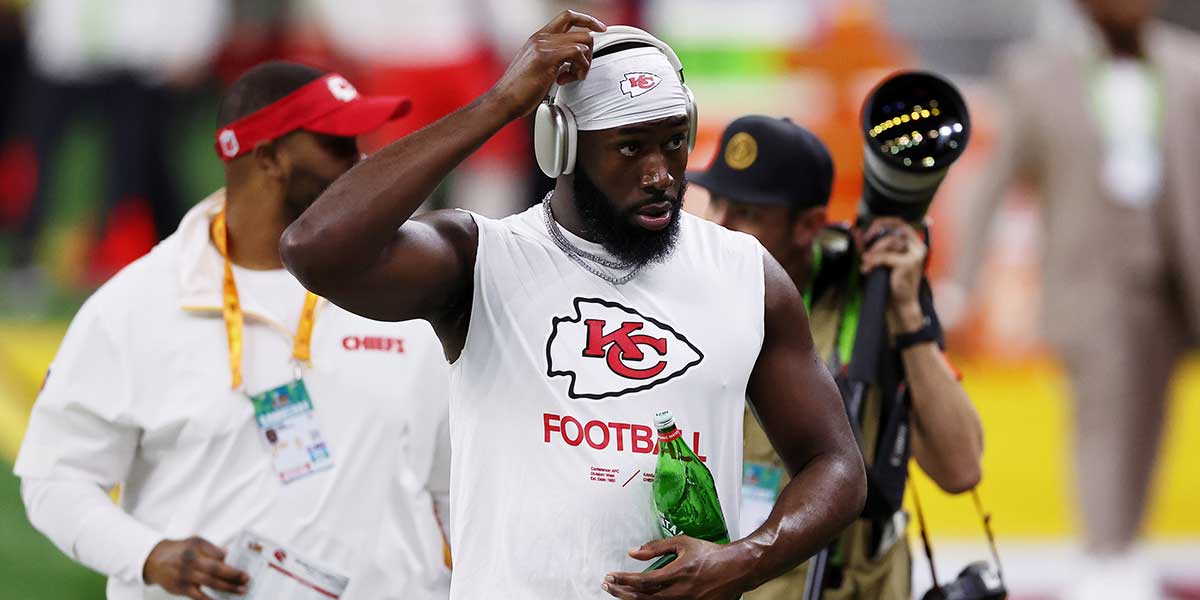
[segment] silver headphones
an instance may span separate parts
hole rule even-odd
[[[553,83],[546,98],[536,110],[534,124],[534,147],[536,160],[543,173],[551,178],[572,173],[575,164],[577,145],[577,127],[575,117],[568,106],[557,104],[558,85]],[[647,44],[661,50],[683,83],[683,67],[675,52],[666,44],[643,30],[631,26],[613,25],[603,32],[593,34],[593,53],[617,44],[634,42]],[[688,147],[690,153],[695,144],[697,125],[697,111],[694,97],[687,85],[682,85],[686,98],[686,109],[689,120]]]

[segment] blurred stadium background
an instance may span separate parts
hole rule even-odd
[[[417,96],[419,119],[451,111],[492,82],[516,47],[551,14],[566,7],[591,12],[610,23],[640,24],[677,48],[700,106],[700,140],[691,163],[700,167],[710,161],[720,132],[731,119],[748,112],[787,116],[821,134],[834,153],[837,167],[833,213],[842,220],[852,217],[861,183],[861,144],[855,118],[867,90],[891,69],[921,65],[952,77],[969,100],[976,129],[970,148],[948,179],[934,205],[934,278],[942,276],[951,260],[961,189],[990,157],[996,97],[988,72],[993,59],[1004,46],[1029,37],[1071,35],[1072,0],[955,1],[951,0],[605,0],[566,2],[527,0],[398,0],[382,4],[368,0],[0,0],[0,68],[7,84],[0,96],[0,578],[4,599],[102,598],[102,579],[71,563],[28,526],[11,469],[40,382],[71,316],[92,288],[155,243],[154,212],[177,216],[221,184],[220,164],[211,151],[216,99],[222,87],[253,63],[277,56],[339,70],[366,90],[389,88]],[[1078,558],[1076,510],[1071,488],[1069,410],[1062,370],[1037,339],[1036,204],[1017,190],[1003,210],[983,276],[985,291],[953,332],[951,350],[986,426],[985,475],[980,494],[990,512],[1015,599],[1052,598]],[[1200,362],[1192,360],[1173,384],[1171,415],[1146,530],[1148,553],[1158,561],[1176,598],[1200,598],[1200,477]],[[442,204],[468,203],[479,195],[529,203],[546,184],[529,159],[527,133],[520,125],[497,158],[464,171],[436,200]],[[151,191],[107,199],[125,153],[122,129],[103,96],[128,92],[154,95],[158,141],[152,147]],[[987,552],[969,497],[941,496],[929,481],[918,478],[943,576]],[[53,88],[75,97],[79,110],[53,115],[64,135],[54,152],[40,162],[33,147],[38,112],[55,109],[37,91],[65,78],[83,85]],[[1200,2],[1165,2],[1164,17],[1200,29]],[[30,253],[26,218],[34,208],[47,211]],[[698,189],[688,198],[689,209],[704,212],[704,193]],[[148,27],[159,39],[131,40]],[[927,581],[927,571],[918,563],[916,580]]]

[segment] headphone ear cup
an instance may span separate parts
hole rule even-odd
[[[557,123],[558,119],[556,115],[558,108],[548,100],[541,103],[536,110],[534,121],[534,143],[535,157],[539,167],[546,176],[553,179],[561,175],[561,143]]]
[[[694,95],[690,89],[686,84],[681,84],[686,97],[686,109],[689,122],[688,138],[687,142],[689,154],[692,152],[696,143],[698,127],[698,110]]]
[[[576,159],[578,145],[577,140],[578,136],[577,125],[573,112],[566,106],[556,107],[559,109],[561,118],[560,125],[563,160],[561,172],[564,175],[573,173]]]

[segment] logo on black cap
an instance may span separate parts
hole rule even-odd
[[[727,145],[724,156],[726,164],[731,168],[737,170],[742,170],[747,168],[753,164],[757,157],[757,142],[751,135],[745,132],[738,132],[731,137]]]

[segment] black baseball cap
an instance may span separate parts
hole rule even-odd
[[[824,144],[815,134],[785,118],[776,118],[759,115],[748,115],[733,121],[724,131],[717,156],[707,171],[689,173],[688,178],[716,195],[723,196],[738,203],[783,206],[795,209],[802,209],[827,205],[830,196],[834,172],[832,157]]]

